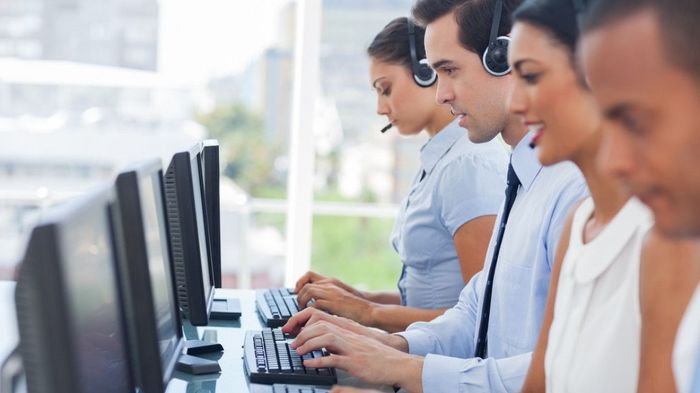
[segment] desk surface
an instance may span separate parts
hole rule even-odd
[[[249,391],[248,383],[245,375],[242,357],[243,353],[242,348],[246,330],[261,330],[261,322],[255,309],[255,295],[253,290],[216,289],[217,298],[224,297],[237,298],[241,300],[242,316],[239,321],[210,321],[209,326],[195,327],[185,327],[185,335],[187,339],[196,339],[201,338],[206,330],[215,330],[218,342],[224,346],[223,355],[219,354],[213,357],[209,356],[202,356],[215,360],[220,356],[218,361],[222,370],[220,374],[194,376],[176,371],[173,379],[165,392],[170,393],[186,392],[190,393],[245,392]]]
[[[216,294],[217,298],[222,297],[237,298],[241,300],[242,316],[239,321],[210,321],[209,326],[197,327],[185,327],[185,336],[189,339],[201,338],[206,330],[212,330],[216,332],[217,339],[224,347],[224,353],[208,358],[218,360],[222,370],[221,374],[194,376],[176,371],[166,390],[167,393],[209,393],[224,392],[229,393],[250,392],[250,387],[245,374],[242,357],[243,353],[242,347],[247,330],[261,330],[262,324],[255,309],[255,291],[249,290],[217,289]],[[0,319],[0,359],[4,359],[7,354],[17,345],[18,339],[14,305],[14,282],[0,282]],[[358,386],[368,386],[340,371],[338,375],[340,384]],[[383,388],[387,391],[391,391],[387,386]]]

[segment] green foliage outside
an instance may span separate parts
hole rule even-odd
[[[242,104],[220,105],[209,112],[197,115],[197,121],[207,128],[210,138],[215,138],[219,141],[222,151],[223,175],[231,178],[251,195],[257,198],[261,194],[272,194],[277,195],[284,192],[284,185],[275,177],[274,168],[274,161],[281,150],[279,144],[272,140],[265,138],[262,118]]]
[[[361,289],[378,290],[392,290],[396,288],[396,283],[400,273],[400,260],[389,244],[389,237],[394,219],[323,216],[315,216],[313,223],[311,268],[319,273],[338,278]],[[284,214],[259,213],[254,216],[255,225],[271,225],[284,234],[286,227]]]
[[[312,251],[312,269],[322,274],[337,277],[348,283],[364,289],[379,290],[394,290],[401,269],[398,257],[389,244],[389,237],[394,219],[318,216],[313,220]],[[262,119],[242,104],[221,105],[207,113],[198,114],[197,120],[207,128],[210,138],[218,138],[222,151],[223,175],[230,177],[253,197],[280,199],[286,199],[286,182],[277,178],[273,164],[282,151],[282,147],[274,141],[265,138]],[[254,220],[257,225],[271,225],[284,233],[286,229],[284,214],[256,214]],[[314,199],[339,202],[348,200],[333,192],[325,191],[316,194]],[[376,198],[368,194],[358,199],[369,203]]]
[[[316,216],[313,222],[312,249],[312,269],[322,274],[339,278],[347,283],[364,289],[379,290],[388,290],[395,289],[397,280],[400,273],[400,262],[397,255],[389,244],[389,236],[393,223],[392,219],[346,217]]]

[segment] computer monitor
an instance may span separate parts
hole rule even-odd
[[[130,320],[129,332],[132,339],[136,377],[143,392],[164,392],[183,347],[182,331],[176,302],[174,285],[170,262],[164,206],[162,168],[159,160],[152,160],[137,165],[119,174],[116,180],[116,185],[125,258],[119,258],[123,276],[126,310]]]
[[[135,388],[125,330],[123,309],[120,298],[118,276],[116,269],[116,239],[112,230],[114,193],[113,188],[104,188],[52,210],[32,231],[18,275],[15,298],[20,340],[20,351],[23,359],[29,393],[90,393],[94,392],[117,393],[133,393]]]
[[[204,211],[199,153],[203,146],[199,142],[187,151],[174,154],[164,176],[167,215],[172,261],[175,273],[178,301],[184,314],[193,325],[207,325],[214,296],[214,288],[207,243],[208,239],[206,215]]]
[[[217,140],[210,139],[203,142],[203,148],[201,154],[201,163],[205,202],[205,209],[207,217],[210,249],[210,256],[213,272],[214,284],[216,288],[222,288],[221,246],[220,215],[220,190],[219,186],[220,178],[219,155],[219,144]]]

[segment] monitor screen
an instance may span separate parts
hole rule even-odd
[[[167,251],[167,247],[164,212],[163,208],[160,170],[149,176],[141,178],[139,186],[140,192],[145,242],[148,256],[148,268],[150,276],[161,359],[161,363],[163,374],[167,373],[169,361],[177,347],[179,338],[175,318],[175,302]]]
[[[203,192],[203,188],[200,176],[200,171],[198,154],[191,154],[190,162],[194,196],[195,212],[200,253],[200,259],[204,289],[204,295],[208,304],[210,299],[207,298],[211,292],[213,284],[210,272],[211,270],[207,244],[208,240],[206,229],[206,225],[204,213]]]
[[[117,284],[115,257],[108,214],[108,209],[93,211],[87,211],[74,217],[73,221],[61,228],[61,252],[64,258],[63,272],[67,290],[66,296],[69,312],[69,318],[73,332],[79,384],[82,392],[90,392],[121,393],[129,390],[130,376],[128,356]]]

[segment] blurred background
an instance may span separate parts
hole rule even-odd
[[[0,279],[12,279],[29,231],[45,208],[79,194],[104,181],[110,181],[121,168],[137,160],[158,156],[166,167],[173,153],[203,139],[217,138],[221,146],[222,267],[225,287],[266,287],[283,285],[287,263],[287,198],[290,175],[290,141],[292,118],[296,38],[301,0],[100,0],[0,0]],[[314,188],[311,219],[310,257],[311,268],[367,289],[394,289],[401,264],[388,241],[398,205],[418,167],[418,151],[426,138],[401,138],[395,133],[379,134],[386,120],[376,114],[375,95],[370,86],[365,49],[375,34],[392,18],[409,15],[412,0],[322,0],[320,17],[318,86],[311,87],[316,93],[311,144],[304,149],[315,153],[313,174],[302,173],[302,182]]]

